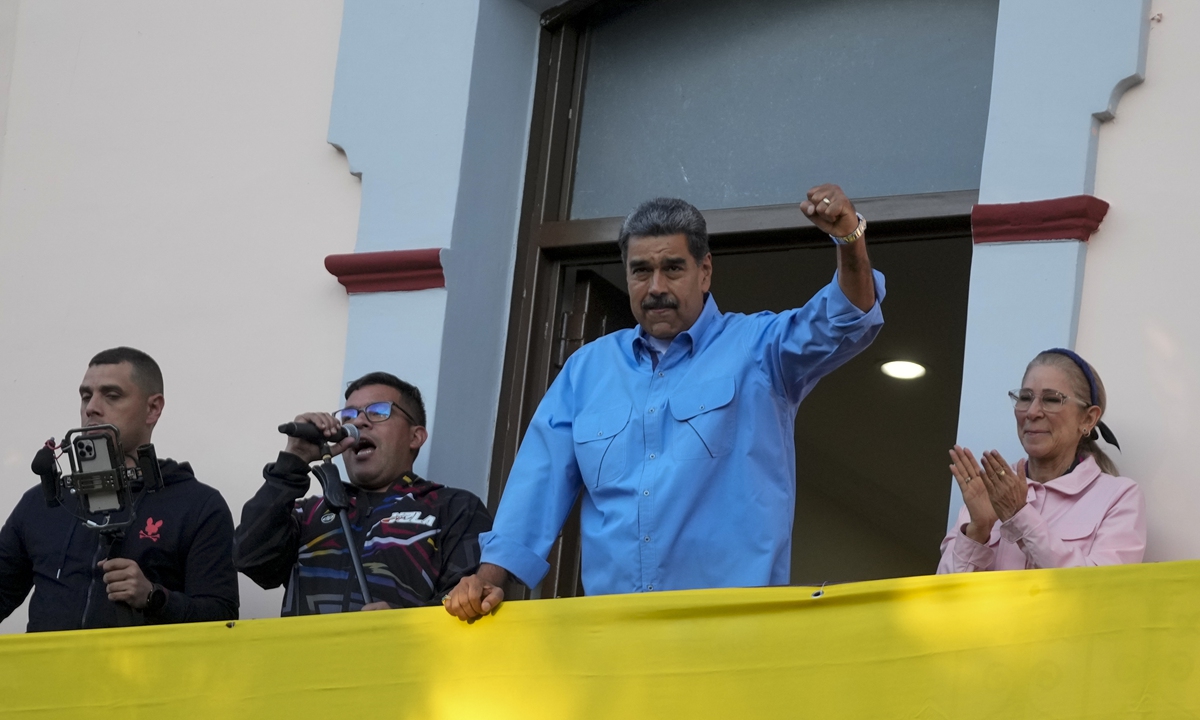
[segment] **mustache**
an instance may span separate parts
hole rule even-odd
[[[641,308],[645,311],[664,309],[678,309],[678,301],[670,295],[660,295],[658,296],[649,296],[641,302]]]

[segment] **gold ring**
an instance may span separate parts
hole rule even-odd
[[[829,197],[825,198],[820,202],[827,204],[831,204],[831,201]]]
[[[441,600],[441,604],[446,605],[450,597],[450,594],[445,594]]]

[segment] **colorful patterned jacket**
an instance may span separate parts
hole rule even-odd
[[[346,487],[352,506],[347,513],[366,573],[372,601],[385,601],[395,608],[434,605],[464,576],[475,572],[479,563],[478,534],[491,528],[491,518],[483,503],[473,493],[432,483],[410,472],[382,492],[368,492],[352,486]],[[244,507],[235,535],[234,561],[237,569],[266,589],[287,584],[282,616],[354,611],[364,606],[340,523],[321,497],[304,498],[310,486],[308,466],[297,456],[282,451],[277,461],[264,467],[265,484]]]

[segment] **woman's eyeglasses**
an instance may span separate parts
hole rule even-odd
[[[401,412],[413,426],[419,425],[405,409],[392,402],[382,401],[370,404],[363,408],[347,407],[337,411],[333,414],[336,419],[343,424],[348,424],[363,414],[371,423],[381,423],[391,418],[393,406]]]
[[[1008,391],[1008,395],[1015,409],[1019,411],[1026,411],[1030,409],[1035,399],[1040,400],[1044,413],[1055,413],[1062,410],[1067,401],[1077,402],[1084,407],[1089,407],[1089,403],[1074,397],[1052,390],[1045,390],[1039,395],[1030,389]]]

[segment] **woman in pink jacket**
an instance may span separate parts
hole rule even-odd
[[[1114,464],[1097,445],[1098,435],[1119,449],[1115,437],[1100,419],[1107,405],[1104,387],[1094,369],[1074,351],[1053,348],[1037,355],[1026,369],[1021,389],[1009,393],[1014,405],[1017,433],[1028,458],[1019,460],[1014,468],[995,450],[984,453],[982,467],[969,449],[956,446],[950,451],[952,473],[960,487],[965,503],[957,522],[943,542],[938,573],[1109,565],[1142,562],[1146,539],[1144,499],[1135,482],[1120,476]]]

